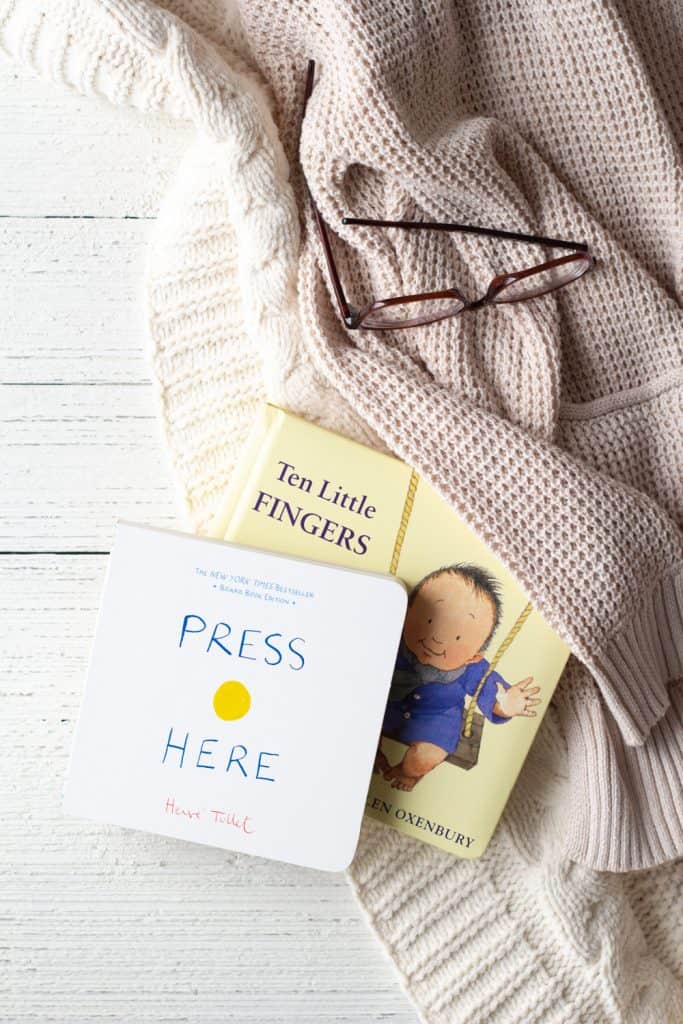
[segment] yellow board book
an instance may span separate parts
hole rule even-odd
[[[366,813],[410,835],[465,858],[481,856],[500,817],[568,657],[568,649],[534,609],[512,575],[429,484],[399,460],[314,425],[277,407],[266,405],[252,433],[222,509],[209,528],[211,536],[236,543],[364,570],[396,574],[409,588],[408,609],[366,804]],[[346,637],[339,635],[337,648],[328,652],[331,661],[345,658]]]

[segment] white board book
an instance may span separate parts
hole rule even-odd
[[[406,590],[397,579],[122,522],[111,553],[86,686],[65,788],[64,807],[68,814],[326,870],[344,870],[354,854],[406,607]]]

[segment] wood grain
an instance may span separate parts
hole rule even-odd
[[[170,525],[175,519],[172,489],[162,450],[144,352],[141,282],[151,220],[156,210],[159,194],[187,139],[187,130],[61,93],[0,60],[0,446],[0,550],[0,598],[0,1020],[9,1024],[28,1022],[166,1022],[270,1024],[415,1024],[416,1019],[389,964],[365,925],[345,879],[158,837],[66,819],[60,812],[60,794],[80,700],[106,558],[94,552],[107,550],[117,516]]]
[[[110,219],[102,220],[34,217],[6,218],[0,219],[0,275],[4,306],[0,326],[0,380],[6,383],[101,383],[140,384],[149,382],[143,308],[143,282],[147,242],[153,221]]]
[[[163,116],[147,115],[112,106],[92,98],[87,98],[34,78],[23,68],[0,56],[0,107],[2,139],[2,191],[0,195],[0,214],[24,217],[154,217],[180,157],[192,138],[189,126],[172,122]]]
[[[4,505],[0,528],[0,551],[107,551],[118,518],[143,520],[157,526],[176,526],[174,499],[155,412],[152,385],[46,385],[38,386],[9,385],[2,388],[0,431],[5,443],[0,468],[0,491]]]

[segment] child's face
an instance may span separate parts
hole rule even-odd
[[[467,580],[455,574],[446,572],[424,584],[408,609],[403,632],[404,642],[420,663],[444,670],[453,670],[482,659],[481,648],[489,635],[495,620],[493,604],[488,597],[478,594]]]

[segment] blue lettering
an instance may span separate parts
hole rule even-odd
[[[302,653],[295,648],[295,641],[300,641],[302,645],[305,645],[305,640],[300,637],[294,637],[289,642],[288,647],[290,652],[299,660],[299,664],[295,665],[290,661],[289,666],[295,671],[299,671],[305,666],[305,659]]]
[[[263,751],[259,753],[256,774],[256,779],[267,781],[277,781],[273,778],[260,774],[262,768],[268,769],[274,766],[263,761],[264,757],[279,757],[278,753],[267,752]]]
[[[178,745],[171,742],[173,735],[173,727],[169,731],[168,737],[162,760],[162,763],[165,763],[169,749],[175,749],[181,751],[180,763],[179,767],[182,768],[187,745],[190,733],[186,732],[184,741],[182,745]]]
[[[188,614],[184,618],[181,630],[179,645],[179,647],[182,647],[183,641],[186,633],[199,633],[206,629],[207,622],[199,615]],[[189,629],[189,623],[192,619],[196,620],[202,624],[199,629]]]
[[[252,647],[256,645],[247,641],[246,637],[248,633],[253,633],[260,636],[261,630],[255,629],[245,629],[242,634],[238,656],[247,660],[258,660],[254,657],[243,654],[245,647]]]
[[[214,625],[212,635],[206,649],[207,653],[214,643],[224,652],[230,655],[232,652],[219,641],[227,638],[231,632],[231,628],[227,623],[219,622]],[[225,631],[219,636],[217,636],[217,631],[221,626],[225,627]]]
[[[199,768],[204,768],[214,770],[215,766],[212,764],[207,764],[201,763],[203,756],[213,757],[213,752],[204,748],[206,744],[217,743],[219,739],[205,738],[202,742],[197,758],[196,765]]]
[[[266,636],[264,641],[267,647],[277,655],[277,660],[273,660],[266,657],[265,660],[266,664],[273,666],[279,665],[282,660],[282,655],[279,649],[271,641],[275,638],[282,638],[282,633],[273,633]]]
[[[284,664],[293,671],[300,671],[304,668],[306,661],[305,653],[306,639],[296,636],[288,640],[282,632],[270,632],[266,636],[261,628],[245,628],[240,631],[223,621],[216,622],[209,633],[208,620],[196,613],[187,613],[182,620],[178,645],[181,649],[189,635],[207,632],[209,639],[202,648],[205,653],[210,653],[214,647],[231,657],[235,657],[254,662],[261,661],[272,667]],[[282,587],[278,584],[268,584],[279,591],[286,592],[286,588]],[[232,647],[228,646],[227,640],[235,633],[235,637]]]
[[[241,762],[247,754],[247,748],[241,744],[233,745],[226,768],[226,773],[229,773],[230,769],[233,764],[237,764],[245,778],[249,775]],[[239,757],[235,757],[235,751],[239,749],[241,753]]]

